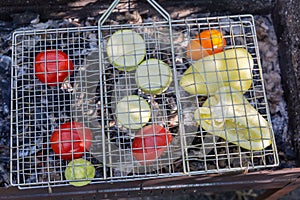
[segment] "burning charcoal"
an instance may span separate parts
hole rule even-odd
[[[9,149],[10,151],[9,146],[4,145],[0,145],[0,161],[3,163],[7,163],[9,162],[9,158],[10,152],[9,153]],[[2,141],[1,142],[2,144]]]
[[[10,74],[11,58],[7,56],[1,55],[0,58],[0,74],[1,76],[5,74],[5,75],[9,75]]]
[[[176,66],[175,66],[177,71],[179,74],[183,74],[191,65],[186,58],[181,58],[183,59],[176,59]]]
[[[10,183],[9,171],[8,170],[4,165],[4,163],[0,163],[0,187],[7,187]],[[7,162],[9,162],[8,160]],[[8,157],[9,159],[9,156]]]
[[[11,32],[14,28],[14,24],[13,23],[8,21],[4,21],[0,20],[0,28],[1,32]]]
[[[143,98],[144,98],[144,99],[149,101],[150,100],[150,96],[146,95],[142,90],[138,88],[137,90],[136,88],[135,92],[134,90],[132,94],[135,95],[137,95]]]
[[[96,33],[91,33],[88,35],[89,41],[89,45],[91,49],[97,49],[98,47],[98,37]]]
[[[53,153],[49,155],[48,151],[46,147],[43,147],[46,149],[44,149],[37,154],[36,159],[36,166],[38,170],[36,171],[39,181],[49,181],[49,179],[52,181],[58,181],[63,179],[63,177],[61,175],[64,169],[67,164],[67,161],[63,160],[61,160],[56,156]]]
[[[26,12],[13,14],[11,16],[13,19],[13,23],[19,25],[27,25],[33,22],[39,21],[37,19],[39,18],[39,14],[32,12],[28,11],[24,11]]]
[[[96,170],[95,177],[96,178],[102,178],[104,177],[103,170],[104,170],[102,164],[99,160],[93,157],[91,157],[91,160],[90,160],[93,165],[94,165]],[[107,172],[109,172],[108,170]]]
[[[51,48],[53,44],[52,44],[48,41],[45,39],[38,38],[38,40],[36,41],[38,41],[35,46],[35,55],[31,55],[31,58],[33,58],[39,53],[44,51],[48,49],[53,49]]]
[[[172,92],[165,91],[167,92],[155,97],[155,99],[158,103],[164,107],[163,110],[164,108],[167,112],[168,117],[169,116],[174,114],[177,113],[178,107],[177,108],[176,95]]]
[[[53,112],[54,116],[55,117],[59,117],[61,112],[63,112],[68,116],[72,116],[70,115],[72,103],[71,95],[68,91],[60,89],[50,89],[52,90],[48,90],[47,94],[48,108],[49,112]]]
[[[123,149],[130,149],[131,147],[131,145],[132,137],[131,137],[126,129],[121,129],[115,125],[111,127],[110,127],[108,132],[106,133],[109,134],[108,138],[110,138],[110,141],[115,143],[117,146]]]
[[[7,107],[10,105],[10,72],[11,62],[11,58],[7,56],[0,56],[0,94],[2,98],[2,100],[0,100],[0,116],[3,115],[3,117],[7,116],[9,111]],[[1,125],[0,127],[1,129]]]
[[[29,184],[37,182],[37,178],[35,174],[30,172],[31,171],[26,171],[24,172],[20,172],[21,176],[22,175],[20,179],[20,182],[24,183]]]
[[[191,171],[204,170],[205,170],[205,162],[203,161],[199,161],[199,159],[195,159],[195,161],[193,161],[189,162],[189,166]]]
[[[169,51],[158,51],[154,50],[152,51],[146,50],[148,51],[146,55],[148,56],[148,59],[154,58],[160,60],[161,60],[168,64],[168,65],[172,65],[172,60],[171,55],[167,52]]]

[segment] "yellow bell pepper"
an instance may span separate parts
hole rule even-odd
[[[208,132],[240,146],[243,148],[250,150],[260,150],[265,148],[271,144],[271,129],[269,124],[263,116],[257,112],[257,111],[247,100],[241,93],[233,88],[227,86],[219,89],[214,96],[210,96],[204,103],[202,107],[195,110],[194,117],[198,125]]]
[[[186,70],[181,78],[180,82],[180,86],[187,92],[191,94],[210,95],[217,91],[219,87],[226,86],[230,86],[240,91],[245,92],[251,87],[252,83],[252,71],[254,63],[253,59],[250,53],[248,53],[246,49],[242,48],[237,48],[235,49],[231,49],[205,57],[199,60],[194,63]]]

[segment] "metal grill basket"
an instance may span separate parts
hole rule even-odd
[[[147,23],[114,25],[106,23],[108,18],[120,1],[115,1],[102,16],[97,27],[85,27],[56,29],[17,31],[13,36],[12,82],[11,164],[11,183],[22,188],[63,186],[88,180],[92,183],[126,181],[198,174],[217,173],[270,167],[278,165],[278,157],[264,87],[254,21],[252,15],[224,16],[182,20],[171,20],[167,12],[152,0],[147,0],[162,17],[162,21]],[[212,53],[209,61],[204,58],[198,62],[186,55],[198,53],[186,47],[204,30],[219,30],[223,35],[226,45],[224,51],[231,50],[235,56],[223,53],[223,59]],[[50,84],[51,79],[47,73],[48,68],[44,66],[44,72],[40,72],[41,77],[47,77],[43,82],[37,75],[37,55],[41,52],[48,52],[54,50],[53,62],[57,72],[60,65],[59,52],[63,52],[69,57],[63,61],[66,68],[59,72],[66,74],[63,81],[56,82],[61,74],[54,72],[54,83]],[[78,157],[76,142],[80,143],[83,152],[78,156],[88,161],[95,167],[95,177],[85,175],[77,180],[68,180],[65,175],[68,164],[74,177],[76,166],[69,163]],[[52,135],[56,132],[64,132],[63,125],[67,123],[71,124],[68,129],[71,133],[80,129],[82,135],[79,139],[72,135],[65,143],[69,144],[69,159],[63,159],[63,150],[54,153]],[[125,55],[118,61],[126,63],[123,67],[114,62],[127,47],[109,40],[118,32],[123,43],[129,39],[133,40],[133,46],[140,46],[141,41],[132,36],[133,32],[138,34],[146,48],[144,53],[134,48],[129,54],[133,58],[129,60],[139,63],[130,70],[127,64],[129,55]],[[150,74],[151,60],[156,62],[155,66],[159,66],[154,79],[158,83],[167,76],[170,80],[162,92],[146,91],[137,80],[137,68],[144,64],[146,70],[141,72],[143,82],[153,79],[153,71]],[[208,91],[212,84],[217,90],[206,95],[189,92],[182,86],[183,78],[189,69],[188,87],[197,91],[197,83],[201,82]],[[241,67],[240,58],[247,65],[252,65],[250,78],[244,79],[243,72],[250,69]],[[236,82],[241,88],[244,83],[251,83],[251,87],[238,92],[233,86]],[[162,65],[167,65],[172,75],[163,75]],[[243,49],[249,54],[239,57],[237,49]],[[141,149],[136,150],[135,138],[140,138]],[[239,70],[230,68],[229,61],[238,66]],[[236,73],[237,80],[229,77],[232,71]],[[217,68],[217,62],[223,63],[224,69]],[[79,123],[86,128],[78,127],[75,123]],[[203,78],[202,82],[197,78],[200,74]],[[48,63],[46,56],[41,62]],[[134,121],[132,115],[139,116]],[[223,75],[229,76],[225,81]],[[132,152],[140,152],[138,156]],[[144,127],[149,127],[150,133]],[[87,135],[92,133],[92,139]],[[86,168],[86,163],[80,166]],[[152,90],[152,85],[147,85]]]

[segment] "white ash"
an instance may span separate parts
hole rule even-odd
[[[266,16],[255,16],[256,28],[261,59],[263,74],[268,102],[269,108],[270,110],[272,123],[276,141],[277,141],[277,144],[284,144],[287,139],[289,138],[288,133],[288,115],[287,110],[286,103],[284,99],[284,92],[282,88],[280,67],[279,66],[278,51],[278,47],[277,40],[274,28],[272,25],[272,20],[270,15]],[[278,150],[284,150],[285,147],[278,146]]]

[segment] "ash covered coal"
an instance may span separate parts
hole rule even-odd
[[[10,76],[11,58],[7,56],[1,55],[0,56],[0,186],[7,186],[9,183],[9,155],[10,129]]]

